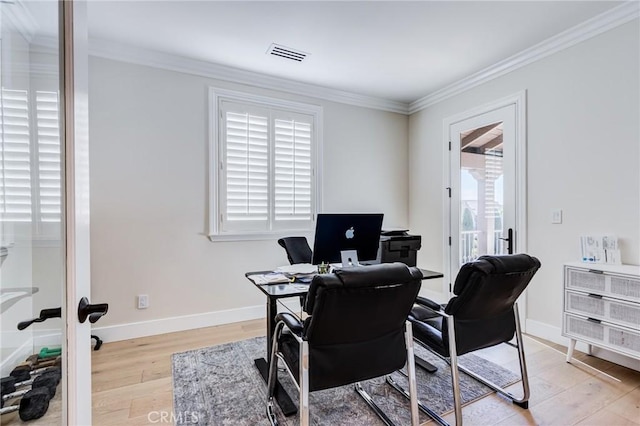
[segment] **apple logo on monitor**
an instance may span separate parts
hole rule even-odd
[[[345,237],[348,239],[350,239],[354,238],[354,234],[355,234],[353,226],[352,227],[348,229],[345,233]]]

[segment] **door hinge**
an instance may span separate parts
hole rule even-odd
[[[451,294],[452,290],[452,285],[453,284],[449,283],[449,291]]]
[[[453,245],[452,244],[452,237],[450,236],[449,235],[448,240],[449,246]]]
[[[447,187],[446,189],[448,192],[448,197],[451,198],[451,187]]]
[[[453,142],[449,141],[448,148],[449,151],[453,150],[452,149],[452,143]]]

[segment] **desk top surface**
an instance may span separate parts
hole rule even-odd
[[[280,298],[300,296],[305,295],[308,291],[310,283],[305,283],[293,282],[291,283],[264,284],[260,285],[253,283],[258,288],[266,295],[271,298]],[[422,280],[439,278],[443,277],[443,274],[439,272],[419,268],[423,275]],[[245,277],[256,274],[265,274],[273,272],[271,271],[256,271],[245,273]]]

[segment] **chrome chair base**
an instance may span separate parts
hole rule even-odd
[[[275,414],[275,410],[272,396],[268,402],[266,408],[266,413],[271,425],[273,426],[277,426],[279,424],[277,420],[277,418]]]
[[[419,409],[429,416],[433,420],[437,423],[442,426],[450,426],[445,420],[432,410],[428,407],[418,400],[418,405]],[[386,375],[386,382],[408,399],[410,398],[410,394],[393,379],[390,375]]]
[[[378,416],[383,422],[387,426],[394,426],[394,424],[390,418],[385,414],[373,400],[369,394],[364,390],[359,382],[354,384],[355,390],[369,406]]]
[[[354,389],[367,404],[376,414],[386,426],[396,426],[393,422],[375,402],[369,394],[364,389],[361,384],[358,382],[354,384]],[[273,399],[272,397],[267,404],[266,412],[271,425],[275,426],[279,425],[275,411]],[[408,398],[411,396],[405,390],[400,387],[391,379],[391,381],[387,380],[388,383]],[[445,423],[439,423],[443,426],[449,426]]]

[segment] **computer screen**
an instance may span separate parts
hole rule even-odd
[[[383,217],[382,213],[374,214],[318,214],[316,225],[312,263],[316,264],[341,262],[341,250],[356,250],[360,261],[370,261],[376,259],[378,250]]]

